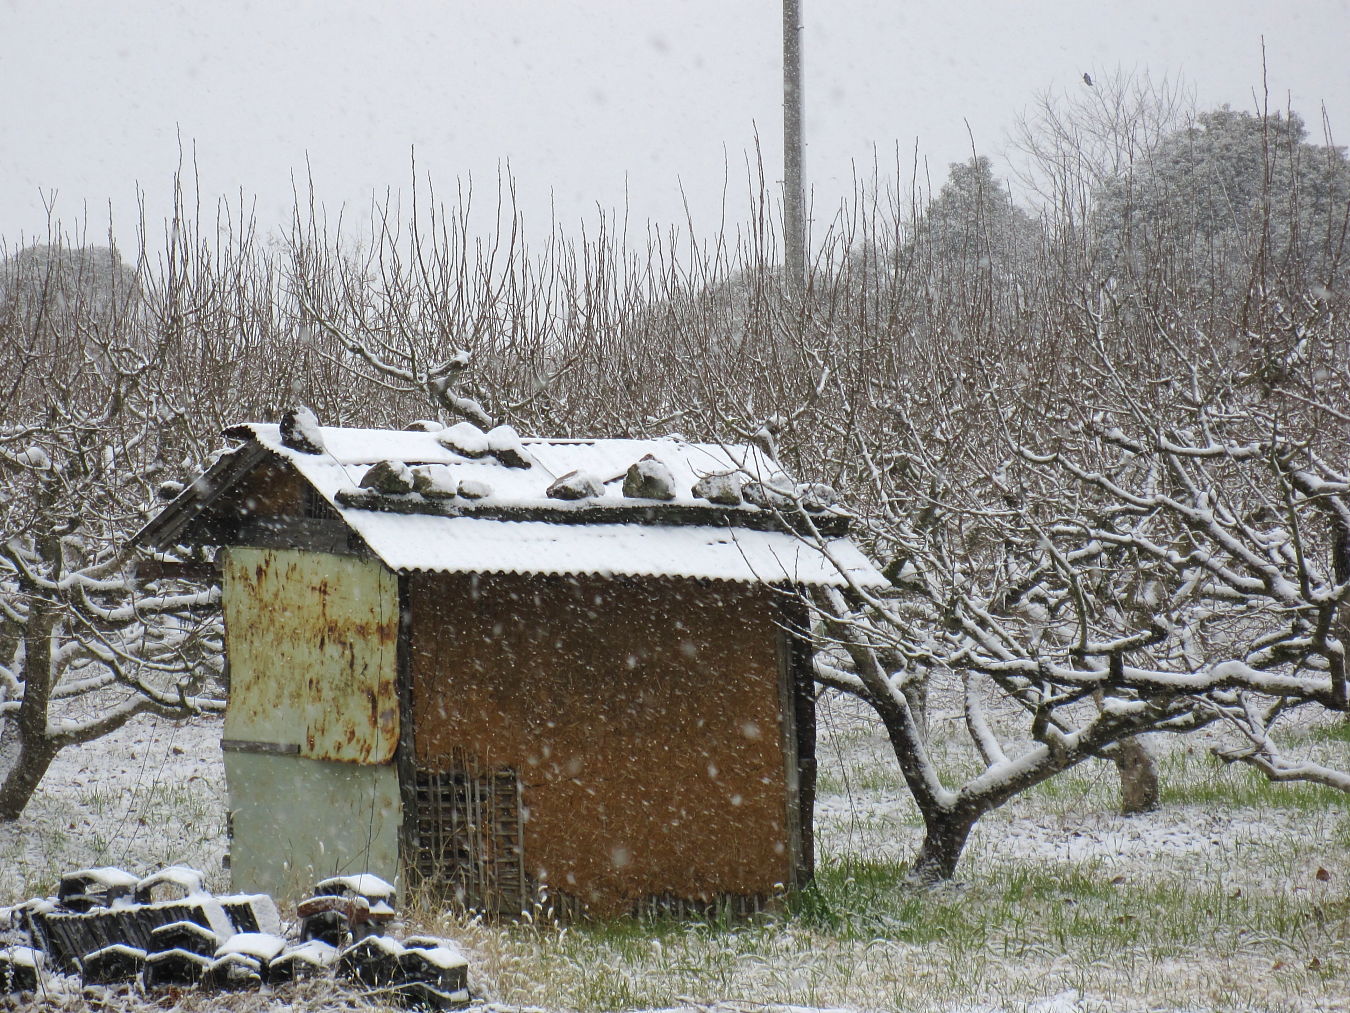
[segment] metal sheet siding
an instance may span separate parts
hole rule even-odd
[[[391,761],[398,738],[398,708],[396,686],[396,645],[398,630],[397,578],[376,561],[317,553],[231,547],[222,571],[225,620],[231,684],[223,737],[230,740],[296,745],[302,757],[375,764]]]
[[[395,883],[398,871],[398,834],[401,821],[401,802],[396,771],[392,765],[371,767],[286,756],[225,752],[224,761],[232,817],[231,876],[234,890],[269,893],[278,898],[297,898],[309,890],[318,879],[337,874],[370,872]]]

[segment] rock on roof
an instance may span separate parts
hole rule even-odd
[[[844,535],[847,516],[811,501],[811,511],[754,506],[754,502],[791,500],[792,489],[767,457],[753,447],[659,439],[523,439],[507,426],[483,433],[464,423],[441,431],[425,425],[416,432],[308,426],[302,441],[275,424],[247,423],[225,431],[245,445],[220,460],[136,537],[149,545],[171,542],[183,528],[165,519],[175,511],[199,511],[228,493],[230,467],[242,453],[261,449],[291,465],[391,570],[706,578],[726,581],[842,585],[850,579],[874,587],[885,580]],[[742,486],[749,493],[763,489],[780,490],[777,496],[737,495]],[[710,485],[719,496],[705,499]]]

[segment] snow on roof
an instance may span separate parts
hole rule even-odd
[[[203,874],[198,870],[185,866],[169,866],[136,882],[136,891],[139,896],[148,899],[152,890],[157,886],[166,885],[177,887],[187,896],[204,895]]]
[[[328,966],[336,960],[337,948],[319,939],[312,939],[298,944],[291,945],[277,958],[273,962],[274,966],[279,962],[284,963],[294,961],[317,967]]]
[[[77,870],[66,874],[62,879],[73,882],[78,880],[92,886],[107,887],[135,887],[140,880],[137,876],[119,868],[109,866]]]
[[[523,506],[555,503],[546,496],[546,489],[557,479],[577,470],[597,475],[606,483],[605,502],[623,502],[622,481],[629,467],[650,454],[670,468],[677,494],[672,503],[698,505],[707,502],[692,496],[692,486],[705,475],[737,470],[757,479],[767,479],[779,470],[761,453],[752,447],[688,442],[674,438],[589,440],[526,438],[519,441],[530,467],[505,467],[496,456],[467,457],[449,448],[431,432],[320,427],[324,451],[316,454],[294,450],[283,442],[279,424],[248,423],[230,428],[229,435],[250,437],[288,460],[325,493],[356,489],[370,466],[385,460],[409,465],[436,464],[451,466],[457,478],[484,481],[492,490],[489,500],[497,506]]]
[[[381,935],[369,935],[356,942],[344,952],[349,953],[363,951],[368,954],[375,953],[396,957],[402,954],[405,948],[400,942],[392,937]]]
[[[0,949],[0,958],[6,959],[14,965],[38,968],[42,968],[45,958],[45,953],[35,948],[22,945],[17,945]]]
[[[746,505],[728,508],[694,495],[694,487],[710,476],[731,475],[746,482],[781,482],[778,467],[755,447],[689,442],[673,437],[654,439],[521,439],[505,426],[473,438],[466,423],[445,431],[404,431],[319,427],[304,444],[287,438],[278,424],[248,423],[227,429],[227,435],[251,441],[289,462],[388,567],[399,572],[415,571],[699,578],[739,582],[882,585],[885,579],[847,538],[808,539],[793,533],[772,510]],[[383,462],[400,466],[439,465],[447,469],[436,475],[436,489],[459,487],[461,496],[450,500],[360,487],[369,470]],[[639,499],[623,495],[627,470],[650,455],[668,471],[670,499]],[[549,486],[573,472],[597,477],[601,494],[567,502],[547,496]],[[817,518],[837,535],[845,522],[836,511]],[[384,472],[404,475],[397,466]]]
[[[107,957],[116,955],[130,958],[134,960],[140,960],[145,958],[148,953],[144,949],[124,943],[113,943],[89,952],[81,960],[86,966],[91,962],[103,957]]]
[[[415,951],[426,962],[439,969],[445,970],[466,965],[468,961],[466,956],[453,941],[437,937],[411,936],[402,941],[406,952]]]
[[[390,568],[398,571],[540,573],[641,577],[678,576],[741,582],[843,584],[842,576],[814,545],[790,533],[701,525],[671,527],[643,524],[560,525],[543,521],[516,521],[461,517],[454,518],[349,510],[343,516]],[[838,560],[862,583],[871,583],[875,571],[859,550],[845,539],[833,539],[829,545]]]

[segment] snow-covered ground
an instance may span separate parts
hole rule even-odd
[[[22,819],[14,824],[0,823],[0,903],[53,892],[63,871],[94,866],[113,865],[144,873],[169,864],[188,864],[205,872],[208,888],[224,887],[229,879],[221,864],[226,848],[223,765],[219,748],[220,718],[185,722],[144,715],[122,729],[92,744],[59,752]]]
[[[659,928],[649,934],[489,926],[417,911],[417,927],[459,937],[471,956],[472,984],[499,1008],[655,1008],[743,1013],[793,1009],[910,1009],[949,1013],[1093,1013],[1120,1010],[1350,1010],[1350,812],[1335,798],[1286,804],[1278,789],[1244,789],[1222,807],[1212,800],[1235,775],[1212,765],[1200,741],[1161,743],[1165,784],[1184,784],[1161,812],[1124,819],[1111,811],[1116,783],[1106,763],[1069,773],[1059,786],[1015,801],[977,825],[956,885],[921,909],[915,925],[897,925],[899,906],[860,915],[857,930],[827,930],[798,918],[727,930]],[[0,904],[53,892],[63,870],[116,864],[140,875],[175,862],[198,867],[213,890],[228,886],[219,719],[186,723],[146,717],[97,743],[60,754],[21,823],[0,827]],[[822,780],[816,827],[821,855],[887,867],[911,856],[921,829],[881,734],[848,703],[822,708],[820,747]],[[311,988],[295,996],[234,997],[216,1009],[350,1009],[352,1000]],[[1018,890],[1038,925],[1015,927],[1016,914],[981,929],[978,909],[1005,905]],[[1083,917],[1122,927],[1119,939],[1084,940]],[[86,1009],[76,996],[65,996],[53,1008]],[[183,1008],[212,1009],[204,999],[191,999]],[[924,919],[951,925],[925,931]]]

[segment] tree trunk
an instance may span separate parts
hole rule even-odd
[[[37,588],[21,579],[20,590],[29,597],[29,611],[23,627],[24,660],[22,671],[23,696],[17,714],[0,720],[0,821],[13,821],[19,818],[60,748],[48,737],[48,707],[53,687],[53,635],[57,622],[56,606],[42,599]]]
[[[906,683],[902,690],[911,711],[919,734],[926,743],[928,739],[929,724],[928,717],[928,679],[926,674],[923,678]]]
[[[16,821],[22,814],[57,753],[58,749],[45,739],[34,741],[25,734],[17,721],[4,720],[0,722],[0,775],[4,776],[0,784],[0,822]]]
[[[1121,785],[1121,811],[1124,816],[1152,811],[1158,808],[1160,803],[1159,781],[1156,762],[1152,754],[1138,737],[1130,737],[1119,741],[1114,747],[1112,757],[1119,773]]]
[[[1350,581],[1350,524],[1342,513],[1333,512],[1333,574],[1338,585]],[[1337,636],[1344,649],[1350,648],[1350,605],[1342,601],[1336,612]],[[1340,660],[1339,678],[1333,681],[1333,693],[1343,705],[1346,701],[1347,688],[1345,683],[1347,662],[1344,653]],[[1350,722],[1350,706],[1344,712],[1346,722]],[[1336,661],[1333,656],[1332,661],[1334,674]]]
[[[918,856],[908,875],[908,880],[913,883],[926,886],[949,880],[954,876],[957,864],[976,819],[968,815],[941,814],[926,818],[926,833]]]

